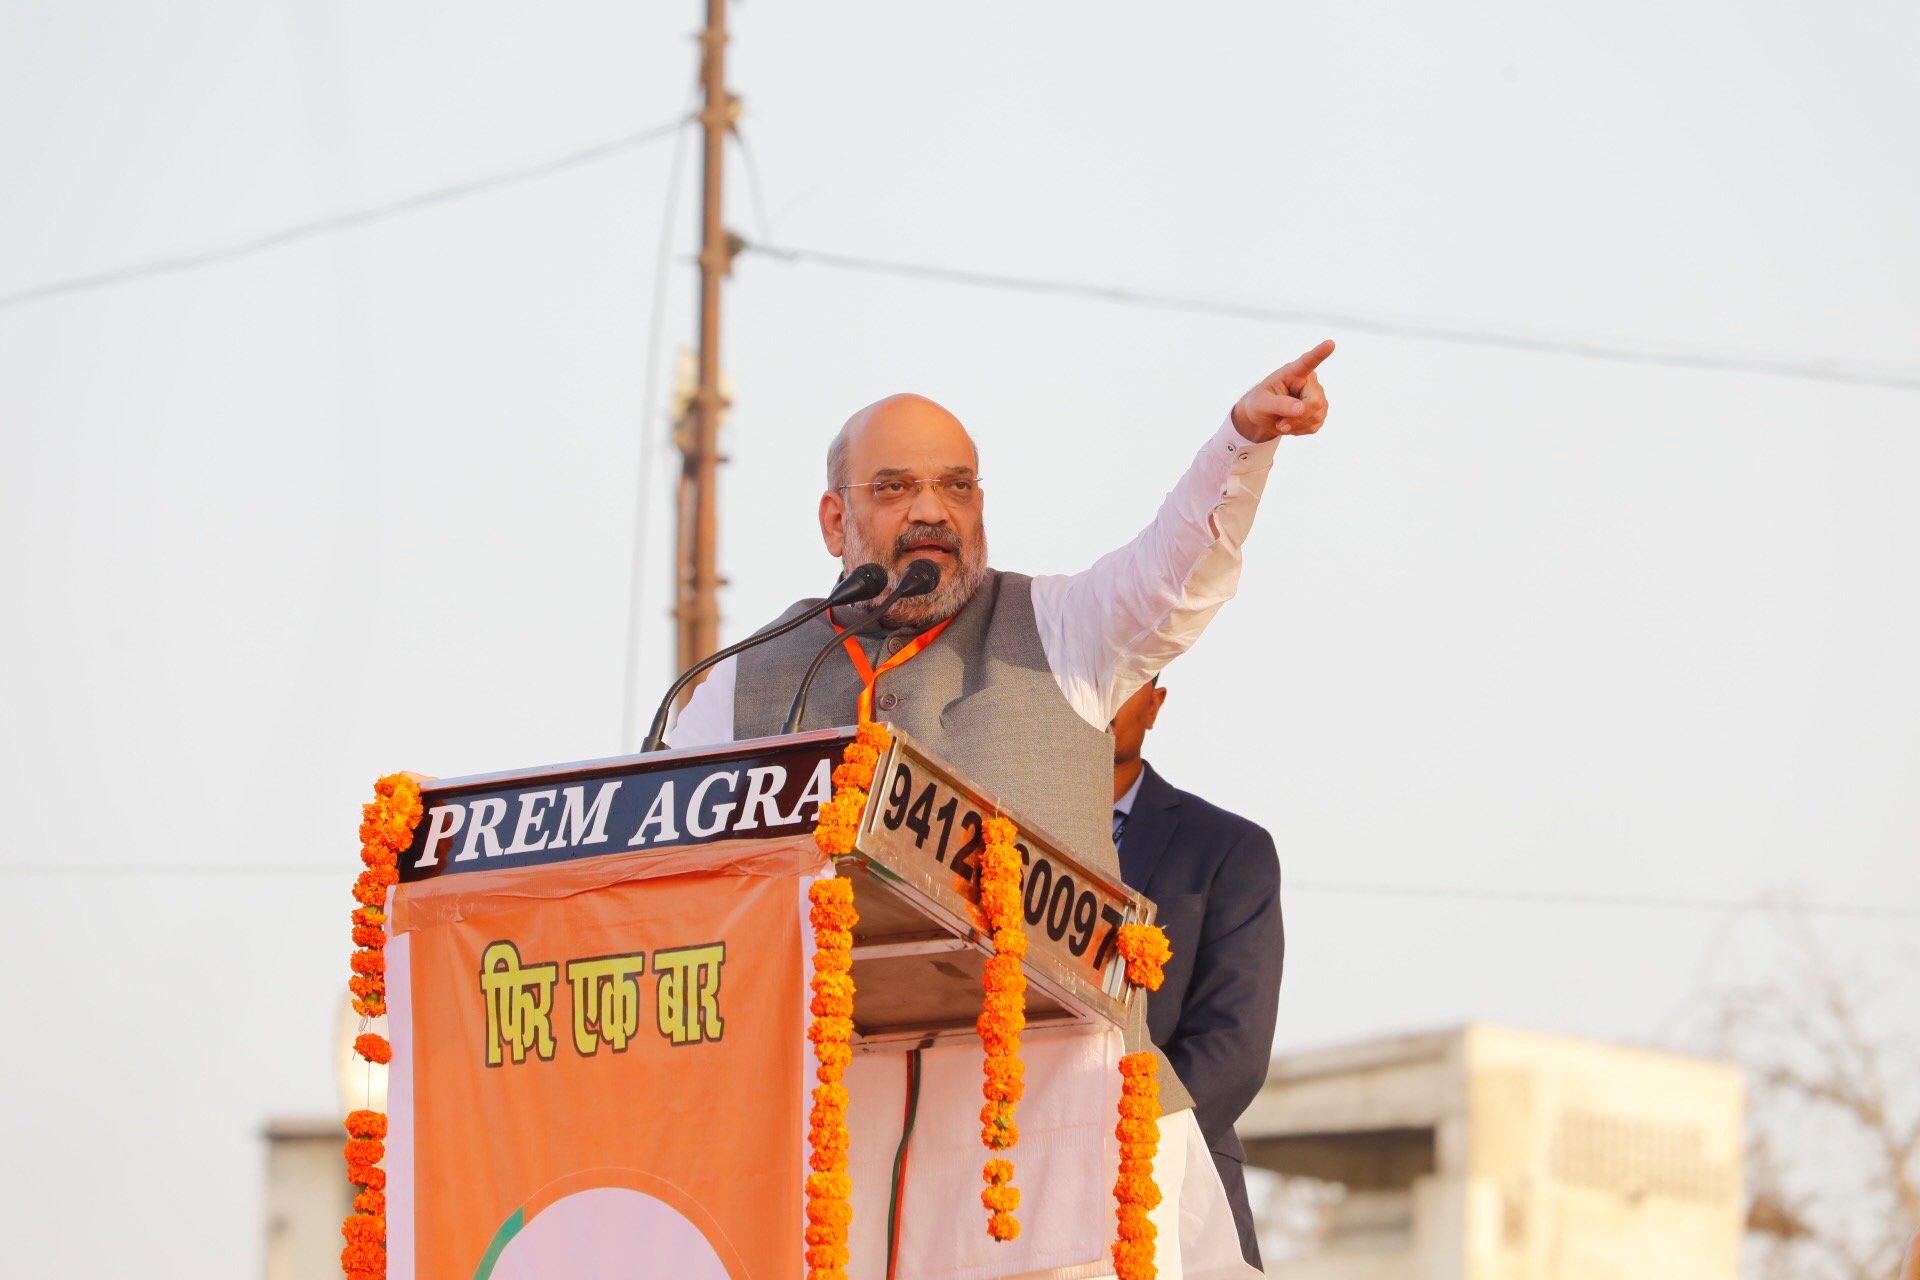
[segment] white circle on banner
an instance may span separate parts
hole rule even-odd
[[[671,1205],[644,1193],[620,1187],[599,1187],[568,1195],[541,1210],[509,1240],[491,1271],[490,1280],[682,1280],[731,1280],[726,1266],[698,1228]]]

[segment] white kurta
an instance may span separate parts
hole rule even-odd
[[[1106,1280],[1114,1274],[1110,1251],[1117,1221],[1112,1189],[1118,1166],[1119,1032],[1110,1031],[1025,1040],[1027,1091],[1018,1107],[1019,1143],[1010,1153],[1021,1195],[1019,1240],[1005,1245],[988,1238],[980,1198],[984,1160],[979,1121],[982,1051],[977,1043],[948,1045],[922,1052],[920,1098],[900,1201],[898,1280]],[[1154,1177],[1164,1199],[1149,1216],[1156,1226],[1156,1264],[1160,1280],[1249,1280],[1259,1275],[1242,1257],[1236,1225],[1215,1165],[1191,1109],[1163,1117]],[[887,1213],[907,1094],[903,1053],[857,1054],[845,1080],[849,1093],[849,1164],[854,1187],[849,1276],[885,1276]]]

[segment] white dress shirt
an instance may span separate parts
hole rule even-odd
[[[1278,441],[1255,444],[1242,437],[1229,419],[1220,426],[1164,500],[1152,522],[1131,541],[1077,574],[1035,576],[1031,596],[1043,649],[1061,691],[1075,711],[1097,730],[1106,730],[1122,701],[1192,645],[1238,586],[1244,540],[1251,528]],[[715,666],[691,698],[669,736],[672,747],[687,748],[731,742],[737,662],[730,658]]]

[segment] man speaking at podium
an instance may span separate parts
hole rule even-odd
[[[1317,432],[1328,410],[1316,369],[1335,349],[1328,340],[1266,377],[1242,396],[1137,537],[1079,574],[1032,577],[989,568],[978,451],[958,418],[920,395],[894,395],[854,413],[830,443],[818,521],[826,547],[847,568],[878,562],[896,583],[909,562],[928,559],[940,572],[932,591],[894,602],[862,647],[866,663],[830,660],[815,681],[801,730],[851,724],[864,692],[876,718],[891,722],[991,790],[1102,873],[1121,878],[1110,827],[1113,745],[1108,726],[1125,698],[1193,643],[1237,588],[1242,552],[1280,438]],[[825,616],[719,664],[693,695],[670,738],[674,748],[689,748],[779,734],[812,658],[835,634]],[[1184,1159],[1182,1134],[1212,1188],[1183,1187],[1177,1166],[1162,1178],[1161,1275],[1233,1274],[1195,1265],[1196,1250],[1211,1253],[1188,1218],[1197,1203],[1226,1217],[1205,1229],[1240,1267],[1238,1236],[1192,1114],[1192,1100],[1163,1061],[1161,1095],[1166,1114],[1157,1168]],[[1144,1002],[1136,1002],[1128,1049],[1145,1048]],[[791,619],[821,603],[803,600],[778,621]],[[855,610],[841,611],[840,625],[871,619]]]

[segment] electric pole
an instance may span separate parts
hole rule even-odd
[[[682,670],[716,650],[719,617],[716,591],[722,583],[717,567],[717,469],[720,462],[719,430],[727,402],[720,383],[720,283],[729,274],[737,243],[724,227],[722,193],[725,136],[738,116],[738,104],[725,85],[726,0],[707,0],[707,24],[701,35],[703,106],[700,116],[704,142],[702,236],[699,264],[701,288],[697,386],[675,433],[683,462],[677,497],[676,576],[677,669]]]

